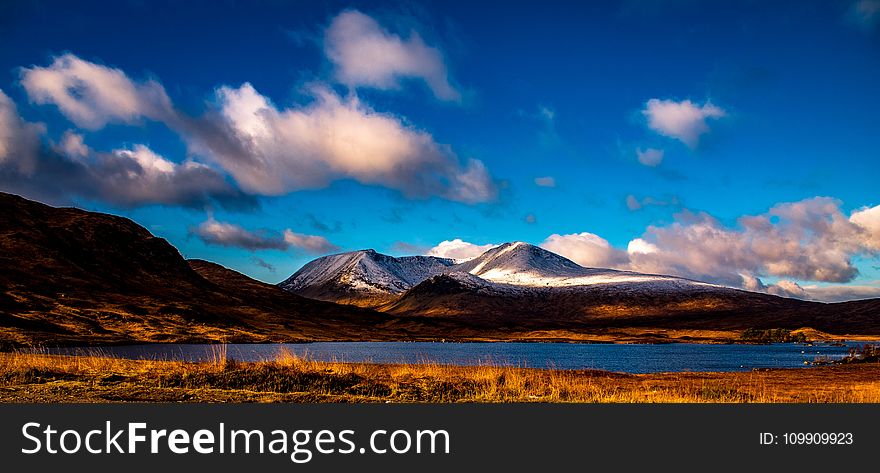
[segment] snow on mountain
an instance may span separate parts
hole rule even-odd
[[[653,283],[705,284],[669,276],[653,275],[607,269],[585,268],[561,256],[539,247],[520,242],[505,244],[487,251],[482,255],[465,263],[455,266],[455,271],[465,271],[491,282],[510,285],[536,287],[562,287],[617,283]]]
[[[434,276],[445,274],[470,286],[522,288],[591,286],[601,284],[623,284],[630,290],[634,286],[670,289],[712,285],[675,277],[596,268],[585,268],[566,258],[536,246],[521,242],[513,242],[494,247],[476,258],[457,264],[452,259],[424,256],[391,257],[371,250],[364,250],[319,258],[309,263],[279,285],[284,289],[305,295],[316,288],[339,288],[367,293],[400,294]]]
[[[410,256],[397,258],[381,254],[371,249],[321,257],[307,264],[278,286],[292,292],[299,292],[303,289],[328,285],[346,286],[352,289],[370,292],[382,292],[401,293],[422,281],[453,266],[454,260],[428,256]]]

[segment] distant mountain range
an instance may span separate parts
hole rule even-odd
[[[536,246],[521,242],[512,242],[495,247],[477,257],[457,264],[450,259],[427,256],[408,256],[396,258],[369,250],[358,251],[322,257],[310,262],[279,285],[282,289],[311,298],[366,307],[393,307],[396,302],[406,297],[405,293],[418,285],[423,292],[430,285],[442,282],[494,294],[516,296],[538,289],[551,290],[577,289],[581,291],[601,285],[623,291],[660,292],[683,292],[730,291],[722,287],[675,277],[604,269],[585,268],[561,256]]]
[[[462,262],[428,256],[394,257],[366,250],[321,257],[307,264],[278,286],[283,289],[310,298],[374,309],[399,316],[446,317],[476,325],[527,328],[650,326],[701,329],[741,329],[757,327],[812,327],[832,331],[862,331],[869,327],[873,330],[880,328],[880,299],[832,304],[805,301],[752,292],[676,277],[580,266],[568,259],[539,247],[520,242],[499,245],[473,259]]]
[[[567,259],[543,249],[520,242],[502,245],[466,262],[425,256],[393,257],[366,250],[317,258],[276,287],[207,261],[185,260],[173,246],[127,218],[69,208],[56,208],[0,192],[0,348],[41,345],[91,345],[156,342],[272,342],[328,340],[559,340],[606,341],[729,340],[745,329],[810,327],[830,333],[880,335],[880,299],[832,304],[809,302],[738,290],[675,277],[581,267]]]

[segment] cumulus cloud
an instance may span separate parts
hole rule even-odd
[[[475,258],[497,245],[492,244],[482,245],[478,245],[464,241],[457,238],[456,239],[443,241],[436,246],[427,251],[425,255],[453,259],[457,261],[463,261]]]
[[[125,207],[158,204],[200,207],[215,202],[231,207],[252,207],[256,202],[230,185],[219,172],[205,165],[190,161],[178,164],[168,160],[142,145],[100,153],[86,146],[81,135],[71,132],[66,132],[56,146],[45,145],[42,140],[45,130],[44,125],[25,122],[18,114],[13,102],[0,90],[0,189],[33,198],[56,203],[66,203],[71,195],[98,200]]]
[[[32,66],[21,70],[21,83],[32,101],[39,104],[54,104],[69,119],[82,128],[96,130],[111,122],[132,123],[143,117],[161,121],[173,113],[171,103],[162,86],[155,81],[133,82],[123,71],[83,60],[72,54],[66,54],[55,58],[49,67]]]
[[[544,187],[556,187],[556,182],[554,177],[550,176],[546,176],[544,177],[535,177],[534,181],[537,186]]]
[[[467,203],[492,201],[497,195],[496,185],[483,163],[474,159],[460,160],[448,146],[437,143],[429,133],[417,129],[396,116],[376,112],[352,95],[343,99],[328,87],[317,85],[308,88],[314,101],[305,105],[279,109],[247,83],[237,88],[221,87],[216,90],[216,100],[202,117],[191,117],[176,110],[160,84],[154,81],[135,82],[121,70],[85,61],[71,54],[58,57],[47,67],[34,67],[22,69],[22,84],[33,102],[55,104],[63,114],[80,127],[94,130],[112,122],[131,123],[143,118],[162,122],[186,140],[191,154],[215,163],[231,176],[245,192],[260,195],[278,195],[302,189],[323,187],[337,179],[353,179],[364,184],[386,186],[416,198],[435,196]],[[61,142],[60,149],[69,156],[82,154],[82,149],[77,149],[77,136],[71,135]]]
[[[880,298],[880,281],[874,281],[867,284],[859,285],[828,285],[824,286],[812,285],[806,285],[802,287],[808,299],[826,302],[838,302],[861,299]]]
[[[77,133],[71,130],[67,130],[63,135],[58,145],[58,148],[62,154],[72,159],[86,158],[92,153],[91,149],[85,144],[83,135]]]
[[[765,286],[765,292],[783,297],[805,299],[810,299],[810,297],[803,287],[796,282],[789,280],[779,280],[776,284]]]
[[[0,89],[0,172],[4,168],[10,168],[24,175],[32,174],[36,166],[40,150],[40,137],[45,131],[44,125],[25,122],[19,115],[15,103]]]
[[[543,248],[566,257],[579,264],[586,267],[620,268],[626,266],[628,261],[627,253],[611,246],[608,241],[592,233],[585,232],[581,233],[562,235],[553,233],[539,245]]]
[[[758,278],[748,275],[743,275],[743,281],[742,288],[755,292],[763,292],[780,296],[823,302],[840,302],[854,300],[876,298],[880,297],[880,281],[874,281],[863,284],[849,284],[845,285],[839,284],[821,285],[811,284],[803,285],[791,280],[780,280],[774,284],[766,284]]]
[[[338,81],[352,87],[369,87],[386,90],[399,88],[401,79],[422,79],[438,99],[449,101],[460,101],[461,93],[450,84],[447,69],[441,53],[437,48],[426,45],[418,33],[412,30],[407,38],[403,38],[384,29],[375,19],[356,10],[346,10],[335,17],[325,32],[324,41],[325,54],[335,67],[335,76]]]
[[[203,164],[188,160],[182,163],[175,163],[159,155],[146,146],[138,143],[129,149],[119,149],[107,154],[99,154],[83,164],[84,171],[89,175],[97,197],[105,201],[124,206],[135,206],[152,203],[156,204],[202,206],[215,199],[222,201],[228,198],[244,197],[236,190],[215,170]]]
[[[739,217],[737,227],[727,227],[708,214],[685,211],[677,215],[674,223],[664,227],[649,227],[642,239],[654,245],[658,250],[647,254],[631,254],[631,265],[634,269],[675,274],[734,285],[742,283],[741,273],[793,278],[801,280],[835,282],[848,282],[859,273],[851,261],[853,255],[870,250],[863,243],[867,232],[849,220],[839,208],[839,202],[829,198],[814,198],[798,202],[778,204],[764,214]]]
[[[641,148],[637,148],[636,153],[638,161],[643,165],[650,167],[655,167],[659,165],[662,161],[664,156],[664,151],[659,149],[649,148],[643,151]]]
[[[727,113],[722,109],[708,102],[700,105],[687,100],[679,102],[672,100],[649,99],[641,113],[646,117],[648,127],[661,135],[680,140],[691,148],[696,147],[701,136],[709,131],[708,120],[723,118]]]
[[[648,254],[657,252],[658,250],[657,246],[644,240],[641,238],[637,238],[630,241],[627,246],[627,253],[631,255],[634,254]]]
[[[862,243],[865,247],[875,251],[880,251],[880,205],[872,207],[865,207],[853,212],[850,216],[849,221],[856,225],[861,229],[860,234]]]
[[[207,244],[229,247],[243,248],[252,251],[269,249],[286,250],[289,245],[282,236],[268,234],[268,232],[255,232],[249,231],[238,225],[230,223],[217,221],[212,216],[210,218],[191,231]]]
[[[550,236],[540,245],[585,266],[605,267],[680,276],[789,297],[820,300],[840,300],[877,294],[874,286],[821,286],[800,284],[794,280],[840,283],[850,282],[859,274],[852,259],[859,255],[877,255],[880,251],[880,224],[880,206],[859,209],[847,216],[840,208],[840,203],[834,199],[818,197],[801,201],[775,205],[765,213],[740,217],[735,226],[725,226],[709,214],[686,211],[676,214],[674,222],[668,225],[649,227],[642,236],[631,240],[624,251],[613,247],[604,239],[591,233]],[[780,278],[775,284],[763,284],[761,276]]]
[[[308,235],[294,232],[287,228],[283,235],[283,241],[290,246],[304,250],[311,253],[318,254],[335,252],[341,250],[338,246],[328,241],[325,237],[312,235]]]
[[[296,233],[287,228],[281,235],[266,230],[250,231],[236,224],[217,221],[211,216],[190,232],[207,244],[246,249],[251,251],[264,250],[278,250],[283,251],[292,247],[301,249],[311,253],[319,254],[336,251],[340,248],[330,243],[325,237]]]
[[[436,195],[452,200],[470,203],[483,202],[495,199],[496,187],[483,163],[472,159],[463,164],[448,147],[436,143],[430,134],[413,128],[394,116],[375,112],[354,97],[343,99],[329,89],[317,86],[310,89],[315,99],[310,105],[280,110],[246,82],[239,88],[221,87],[217,92],[220,125],[232,143],[193,137],[196,151],[207,155],[231,174],[245,191],[265,195],[277,195],[301,189],[324,187],[332,180],[349,178],[365,184],[376,184],[399,190],[409,197],[424,197]]]
[[[839,201],[824,196],[795,202],[779,203],[762,214],[741,216],[734,225],[725,225],[709,214],[683,211],[675,215],[673,223],[662,226],[650,226],[641,237],[632,239],[625,250],[616,248],[603,238],[593,233],[553,234],[546,238],[539,246],[568,258],[585,267],[598,267],[677,276],[788,297],[829,302],[865,298],[880,297],[880,282],[861,284],[807,284],[803,282],[846,283],[853,281],[859,273],[852,260],[858,256],[874,257],[880,254],[880,205],[858,209],[847,215],[841,210]],[[457,239],[443,242],[428,253],[439,256],[474,258],[493,245],[480,247]],[[467,250],[467,254],[452,254],[458,247]],[[760,277],[776,279],[775,283],[765,284]]]

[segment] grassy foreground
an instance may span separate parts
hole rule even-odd
[[[281,352],[275,360],[244,363],[226,361],[225,353],[218,348],[214,362],[189,363],[176,361],[126,360],[104,356],[99,353],[77,357],[19,353],[0,353],[0,402],[596,402],[619,403],[659,402],[763,402],[880,402],[880,363],[823,366],[809,369],[782,369],[732,373],[667,373],[636,375],[595,371],[548,370],[491,366],[461,367],[441,365],[393,365],[317,362]]]

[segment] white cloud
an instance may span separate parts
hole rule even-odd
[[[426,255],[453,259],[457,261],[463,261],[475,258],[497,245],[490,244],[484,245],[478,245],[464,241],[457,238],[456,239],[443,241],[436,246],[427,251]]]
[[[802,287],[808,299],[826,302],[837,302],[861,299],[880,298],[880,281],[874,281],[867,284],[857,285],[832,285],[826,286],[810,285],[806,285]]]
[[[40,136],[45,133],[45,127],[41,124],[28,123],[21,119],[18,113],[16,104],[0,89],[0,168],[8,166],[13,167],[20,173],[27,175],[33,173],[37,162],[40,146]]]
[[[160,84],[153,81],[139,83],[131,80],[123,71],[85,61],[69,53],[54,59],[50,66],[22,69],[22,83],[33,102],[56,104],[63,114],[83,128],[98,129],[110,122],[131,123],[142,118],[163,122],[188,143],[190,153],[213,161],[231,175],[243,190],[251,194],[278,195],[302,189],[321,188],[338,179],[353,179],[364,184],[386,186],[416,198],[435,196],[467,203],[493,201],[497,194],[496,186],[484,164],[476,159],[460,160],[448,146],[437,143],[429,133],[415,128],[399,117],[376,112],[352,95],[344,99],[327,87],[316,85],[309,88],[314,100],[306,105],[279,109],[247,83],[238,88],[221,87],[216,90],[218,110],[212,106],[203,117],[192,118],[176,110]],[[82,155],[75,141],[64,141],[60,150]]]
[[[540,244],[541,247],[570,259],[579,264],[586,267],[619,268],[627,266],[628,258],[626,252],[612,247],[608,241],[592,233],[583,232],[583,233],[563,235],[555,234],[551,235]]]
[[[335,67],[335,76],[338,81],[353,87],[365,86],[381,89],[399,89],[401,79],[414,78],[423,80],[439,100],[459,101],[462,95],[449,83],[448,72],[441,53],[437,48],[426,45],[419,34],[414,31],[405,39],[384,29],[375,19],[356,10],[346,10],[335,17],[325,32],[324,43],[325,54]]]
[[[39,104],[54,104],[69,119],[82,128],[93,130],[98,129],[110,122],[132,123],[143,117],[161,121],[172,112],[171,103],[161,85],[153,81],[137,83],[128,78],[121,70],[100,65],[85,61],[72,54],[66,54],[55,58],[49,67],[22,68],[21,81],[31,100]]]
[[[253,203],[234,188],[216,171],[206,166],[189,161],[178,165],[154,153],[147,146],[137,145],[131,149],[122,149],[109,153],[96,153],[84,144],[82,136],[69,131],[63,135],[61,142],[53,147],[45,146],[41,140],[46,128],[41,124],[24,122],[18,114],[14,103],[0,90],[0,189],[44,201],[67,203],[71,195],[100,200],[116,205],[126,207],[155,204],[202,206],[215,199],[231,205],[246,202],[249,207]]]
[[[58,149],[66,156],[72,159],[78,159],[87,157],[92,153],[91,149],[84,143],[84,138],[82,135],[68,129],[63,135],[59,144],[58,145]]]
[[[642,113],[647,119],[648,127],[661,135],[677,139],[692,148],[697,146],[700,136],[709,131],[707,120],[725,117],[727,113],[722,109],[708,102],[702,105],[695,104],[689,100],[678,102],[671,100],[649,99]]]
[[[659,250],[655,245],[648,242],[641,238],[637,238],[632,240],[628,244],[627,249],[627,253],[632,254],[638,254],[636,253],[647,254],[655,253]]]
[[[766,286],[764,290],[765,292],[783,297],[806,299],[810,298],[805,289],[796,282],[789,280],[780,280],[775,284]]]
[[[673,223],[665,226],[650,226],[641,237],[630,241],[625,252],[612,247],[605,239],[593,234],[551,235],[541,246],[571,259],[581,265],[633,270],[641,272],[673,275],[792,297],[821,300],[841,300],[854,297],[868,297],[879,292],[874,286],[821,286],[800,284],[794,281],[849,282],[857,276],[858,270],[852,262],[857,255],[877,255],[880,251],[880,206],[857,210],[848,217],[841,211],[839,202],[829,198],[818,197],[797,202],[777,204],[765,213],[740,217],[735,226],[727,227],[706,213],[680,212]],[[766,285],[760,280],[761,276],[781,278],[777,283]]]
[[[544,177],[535,177],[534,181],[537,186],[544,187],[556,187],[556,182],[554,177],[550,176],[546,176]]]
[[[178,170],[178,166],[174,163],[155,153],[145,145],[136,145],[130,150],[124,149],[113,151],[117,156],[124,159],[129,159],[137,163],[140,173],[150,178],[172,175]],[[184,166],[192,166],[197,167],[201,165],[194,163],[188,163]]]
[[[251,251],[268,249],[285,250],[289,247],[282,236],[268,235],[263,232],[255,232],[249,231],[238,225],[230,223],[217,221],[212,216],[196,228],[191,231],[206,243],[219,246],[243,248]]]
[[[653,167],[658,166],[662,162],[664,155],[664,151],[659,149],[649,148],[643,151],[641,148],[637,148],[636,151],[638,162],[646,166]]]
[[[862,241],[864,246],[875,251],[880,251],[880,205],[872,207],[864,207],[852,213],[849,219],[852,223],[858,226],[862,231]]]
[[[338,251],[340,248],[328,241],[325,237],[292,232],[289,228],[284,233],[284,241],[291,246],[302,249],[314,254],[320,254]]]
[[[452,200],[472,203],[493,200],[496,194],[495,185],[482,162],[472,159],[462,164],[447,146],[437,144],[429,133],[413,128],[394,116],[375,112],[354,97],[343,100],[331,90],[318,86],[311,88],[315,100],[307,106],[279,110],[248,83],[238,88],[222,87],[217,91],[222,125],[229,132],[224,135],[234,145],[221,144],[195,136],[193,140],[196,152],[209,156],[227,170],[246,191],[266,195],[277,195],[301,189],[323,187],[333,180],[349,178],[365,184],[376,184],[399,190],[409,197],[439,196]]]
[[[755,292],[763,292],[785,297],[824,302],[839,302],[863,299],[880,298],[880,281],[872,281],[865,284],[825,285],[818,285],[812,284],[804,285],[788,280],[781,280],[774,284],[765,284],[758,278],[744,274],[742,288]]]
[[[858,272],[851,262],[852,256],[867,250],[862,242],[865,233],[841,212],[838,201],[828,198],[814,198],[798,202],[778,204],[764,214],[740,217],[736,228],[725,227],[709,214],[685,212],[678,214],[674,223],[664,227],[649,227],[642,238],[658,248],[654,253],[632,255],[631,267],[638,270],[679,275],[729,284],[740,284],[741,274],[766,275],[816,281],[841,282],[852,280]]]
[[[285,230],[281,235],[268,231],[250,231],[236,224],[217,221],[211,215],[207,220],[190,231],[207,244],[229,247],[243,248],[252,251],[272,249],[283,251],[292,247],[302,249],[311,253],[318,254],[336,251],[340,248],[330,243],[325,237],[296,233],[289,229]]]
[[[82,159],[75,163],[89,179],[82,185],[92,187],[74,190],[87,197],[92,194],[108,202],[123,206],[135,206],[151,204],[182,205],[200,206],[215,198],[237,198],[238,192],[232,188],[217,171],[203,164],[192,161],[175,163],[157,154],[145,145],[138,144],[129,149],[118,149],[109,154],[105,153],[96,153],[88,159]]]

